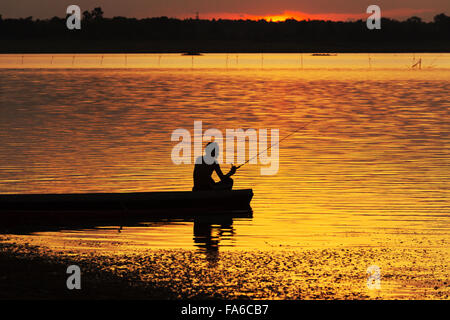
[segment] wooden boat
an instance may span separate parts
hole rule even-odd
[[[337,54],[335,53],[313,53],[312,56],[337,56]]]
[[[129,193],[98,193],[76,194],[16,194],[0,195],[0,222],[11,221],[26,218],[32,218],[37,221],[44,219],[57,219],[63,221],[73,217],[81,221],[86,218],[99,218],[103,219],[112,217],[135,218],[142,218],[156,216],[162,217],[187,216],[198,216],[208,214],[228,214],[232,212],[251,212],[250,202],[253,196],[252,188],[243,190],[221,191],[151,192]]]
[[[203,55],[199,52],[194,51],[190,51],[188,52],[182,53],[183,56],[201,56]]]

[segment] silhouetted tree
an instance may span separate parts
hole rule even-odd
[[[447,35],[447,40],[450,36],[450,17],[442,13],[443,14],[439,14],[434,17],[434,22],[439,32],[440,32]]]
[[[103,19],[103,15],[104,13],[101,8],[102,7],[96,7],[98,8],[94,8],[91,13],[92,17],[97,20]]]
[[[92,16],[91,12],[87,11],[84,11],[83,14],[83,20],[87,22],[92,20]]]
[[[405,21],[409,23],[414,23],[418,24],[422,22],[422,19],[420,17],[414,16],[409,18]]]
[[[439,14],[434,17],[434,22],[438,24],[447,23],[449,23],[450,21],[450,17],[447,16],[443,13]]]

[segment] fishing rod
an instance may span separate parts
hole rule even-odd
[[[246,161],[242,164],[235,168],[237,170],[246,164],[250,161],[256,158],[261,154],[267,151],[273,147],[279,144],[284,140],[301,130],[308,126],[311,122],[308,123],[296,130],[291,133],[280,140],[276,143],[271,145],[267,148],[251,158]]]

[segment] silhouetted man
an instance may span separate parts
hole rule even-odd
[[[219,165],[216,160],[219,152],[219,148],[217,143],[213,142],[209,142],[206,146],[204,155],[196,159],[193,176],[194,184],[193,191],[210,190],[231,190],[233,185],[233,181],[230,177],[235,174],[237,168],[233,165],[230,172],[225,175],[223,174]],[[214,171],[216,172],[221,181],[219,182],[215,182],[212,177]]]

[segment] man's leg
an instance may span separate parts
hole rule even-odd
[[[233,184],[234,182],[232,178],[228,177],[223,180],[214,184],[214,190],[232,190]]]

